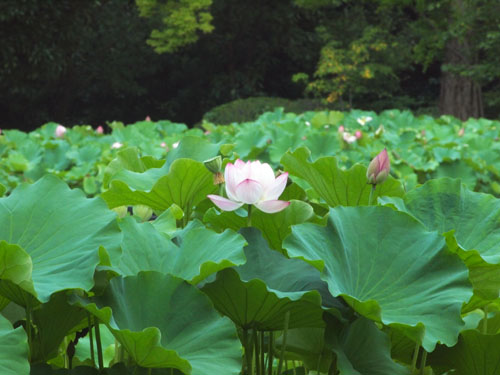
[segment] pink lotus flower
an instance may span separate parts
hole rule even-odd
[[[122,147],[123,145],[122,143],[118,142],[114,142],[111,146],[112,149],[118,149]]]
[[[145,121],[149,121],[150,123],[151,119],[149,115],[147,117],[146,115]]]
[[[386,149],[382,150],[370,163],[367,170],[367,175],[368,183],[374,185],[379,184],[385,181],[389,175],[390,169],[390,162],[387,151]]]
[[[246,163],[239,159],[233,164],[229,162],[226,166],[224,175],[226,192],[229,199],[216,195],[208,195],[208,198],[218,207],[224,211],[233,211],[245,204],[254,205],[260,210],[267,213],[275,213],[281,211],[289,206],[290,202],[278,200],[286,186],[288,173],[286,172],[275,178],[272,168],[266,163],[261,163],[260,161],[246,162]]]
[[[355,142],[357,140],[356,136],[351,134],[348,132],[344,132],[343,135],[343,140],[348,143],[350,144]]]
[[[359,130],[358,129],[355,133],[356,140],[357,138],[358,140],[362,138],[362,132]]]
[[[65,134],[67,130],[64,126],[61,125],[57,125],[55,132],[55,137],[58,138],[62,138]]]
[[[346,128],[342,125],[341,124],[338,128],[338,132],[340,133],[344,133],[345,129]]]
[[[96,133],[101,134],[105,133],[104,132],[104,130],[102,126],[98,126],[96,130]]]

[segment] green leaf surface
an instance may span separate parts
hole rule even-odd
[[[247,261],[244,265],[219,272],[215,281],[205,285],[202,289],[213,301],[217,309],[230,318],[240,327],[262,330],[282,330],[286,312],[290,310],[289,327],[324,327],[322,316],[323,312],[322,303],[335,314],[339,314],[338,309],[346,308],[340,303],[329,295],[326,284],[319,279],[319,273],[315,268],[300,260],[288,259],[278,252],[270,249],[267,243],[258,230],[254,228],[245,228],[240,231],[245,237],[249,245],[245,249]]]
[[[196,284],[210,275],[222,269],[236,265],[243,264],[245,260],[243,249],[246,243],[242,236],[232,231],[227,230],[220,234],[207,229],[203,226],[190,227],[177,238],[177,245],[162,234],[150,223],[137,223],[134,219],[129,217],[121,222],[120,226],[124,234],[122,246],[123,254],[115,270],[123,275],[134,275],[142,271],[157,271],[174,275]]]
[[[0,373],[3,375],[26,375],[30,374],[30,366],[28,360],[28,346],[26,333],[22,327],[14,329],[9,321],[0,314]]]
[[[390,355],[391,344],[388,335],[379,330],[373,322],[365,318],[360,317],[346,327],[340,327],[336,324],[328,323],[325,333],[325,342],[327,346],[331,348],[337,357],[337,368],[340,375],[409,375],[410,371],[406,368],[394,362]]]
[[[20,185],[7,198],[0,198],[0,239],[19,246],[31,257],[32,267],[32,279],[37,299],[42,302],[47,302],[51,294],[60,290],[78,288],[89,290],[94,284],[93,277],[95,269],[99,261],[99,246],[104,247],[111,255],[119,252],[120,233],[115,219],[116,215],[108,209],[100,198],[86,199],[82,191],[69,189],[67,185],[54,176],[48,175],[31,185]],[[27,265],[25,264],[22,279],[24,283],[27,279]],[[24,264],[29,261],[23,259]]]
[[[135,205],[142,204],[150,207],[157,212],[162,212],[174,204],[178,206],[185,212],[195,206],[204,199],[207,195],[215,192],[217,188],[213,183],[213,176],[201,162],[189,159],[177,159],[172,164],[168,174],[160,178],[154,185],[150,191],[132,190],[125,182],[117,180],[111,181],[109,190],[100,195],[107,203],[110,208],[126,205]]]
[[[326,227],[305,223],[293,227],[291,235],[284,240],[284,247],[290,256],[303,258],[322,271],[322,278],[327,282],[332,295],[341,296],[359,313],[371,319],[388,325],[395,324],[416,340],[422,338],[424,347],[429,351],[433,350],[438,341],[451,345],[455,344],[459,332],[464,324],[460,317],[461,305],[470,299],[472,292],[466,268],[457,256],[446,250],[444,238],[433,232],[429,232],[419,223],[408,215],[385,207],[338,207],[331,210]]]
[[[466,330],[461,333],[458,342],[455,346],[450,348],[443,346],[439,346],[434,353],[429,356],[429,363],[434,367],[438,367],[444,371],[454,369],[453,374],[460,375],[498,375],[500,367],[500,334],[490,335],[486,335],[481,333],[476,330]]]
[[[317,160],[313,163],[308,162],[310,152],[305,148],[300,148],[292,153],[288,152],[281,159],[281,163],[290,174],[306,181],[319,195],[329,206],[334,207],[339,205],[348,206],[368,205],[369,201],[371,186],[367,183],[366,172],[366,167],[360,165],[356,165],[346,171],[341,170],[337,164],[337,160],[333,157],[324,157]],[[378,197],[385,196],[394,196],[398,197],[403,196],[404,192],[402,184],[390,176],[384,183],[377,185],[373,195],[374,202]]]
[[[195,287],[178,278],[150,271],[133,276],[113,278],[101,297],[95,297],[90,304],[80,300],[84,307],[103,321],[135,362],[142,367],[176,368],[188,374],[201,375],[238,374],[241,369],[241,347],[233,324],[226,318],[220,316],[214,309],[208,298]]]

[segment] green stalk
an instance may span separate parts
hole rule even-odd
[[[274,357],[273,359],[274,351],[274,335],[273,331],[270,331],[269,334],[268,356],[268,375],[272,375],[273,365]]]
[[[265,349],[264,332],[262,331],[259,332],[260,338],[260,361],[261,375],[265,375]]]
[[[104,367],[103,359],[102,346],[100,332],[99,322],[97,319],[95,323],[95,328],[96,344],[97,348],[98,362],[99,370],[102,370]]]
[[[416,365],[419,353],[420,345],[421,344],[417,342],[415,347],[413,356],[412,361],[411,370],[411,374],[413,374],[414,373],[416,369]]]
[[[488,306],[486,306],[483,308],[484,316],[483,321],[482,332],[483,334],[487,334],[488,328]]]
[[[28,361],[30,362],[31,361],[32,349],[32,332],[31,311],[31,304],[28,302],[25,309],[26,313],[26,326],[28,345],[28,350],[29,348],[28,357]]]
[[[87,313],[88,326],[89,334],[90,348],[91,356],[91,360],[94,367],[95,367],[95,355],[94,351],[93,334],[93,327],[92,318],[90,314],[91,313]]]
[[[243,330],[243,342],[244,352],[247,368],[247,374],[250,375],[252,374],[252,360],[253,346],[249,344],[248,331],[245,327]]]
[[[370,188],[369,203],[367,203],[371,206],[373,203],[373,194],[376,188],[376,184],[373,184],[371,190]]]
[[[247,213],[248,211],[247,218],[247,226],[250,227],[251,227],[251,217],[252,205],[248,204],[247,207]]]
[[[254,329],[253,328],[252,337],[253,344],[255,356],[255,366],[254,366],[257,375],[262,375],[261,371],[260,360],[260,342],[258,336],[258,332]]]
[[[283,364],[284,356],[286,347],[286,343],[288,328],[289,323],[290,311],[287,311],[285,315],[285,320],[284,324],[283,337],[282,347],[278,366],[278,375],[281,375]]]
[[[424,349],[421,360],[420,369],[420,375],[424,375],[425,373],[425,368],[427,355],[427,351]]]

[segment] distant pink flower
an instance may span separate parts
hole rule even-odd
[[[285,189],[288,177],[287,171],[276,178],[272,169],[267,163],[261,163],[260,161],[244,162],[238,158],[234,164],[228,163],[225,168],[224,179],[226,183],[225,187],[228,199],[217,195],[208,195],[208,198],[218,207],[224,211],[233,211],[245,204],[255,205],[260,210],[267,213],[275,213],[281,211],[289,206],[290,202],[278,200],[279,197]]]
[[[123,145],[122,143],[118,142],[114,142],[111,146],[112,149],[118,149],[122,147]]]
[[[358,140],[362,138],[363,135],[361,131],[359,130],[358,129],[355,133],[356,140],[357,138]]]
[[[207,130],[204,132],[204,135],[208,135],[212,133],[211,132]]]
[[[351,134],[348,132],[344,132],[343,135],[343,140],[348,143],[350,144],[355,142],[357,140],[356,136]]]
[[[460,137],[464,136],[465,132],[465,128],[461,128],[458,132],[458,136]]]
[[[166,148],[167,146],[168,145],[164,142],[162,142],[160,146]]]
[[[151,121],[151,119],[149,115],[147,117],[146,115],[145,121]]]
[[[65,127],[61,125],[57,125],[56,129],[55,130],[55,137],[58,138],[62,138],[65,134],[67,130],[66,127]]]
[[[105,133],[104,132],[104,130],[102,126],[98,126],[96,130],[96,133],[101,134]]]
[[[385,181],[389,175],[390,169],[390,162],[387,151],[386,149],[382,150],[370,163],[367,170],[367,175],[368,183],[374,185],[379,184]]]
[[[342,125],[341,124],[338,128],[338,132],[340,133],[344,133],[345,129],[346,128]]]

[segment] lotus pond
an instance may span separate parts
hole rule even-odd
[[[417,374],[498,375],[500,371],[500,204],[500,122],[482,119],[463,122],[450,117],[432,118],[394,110],[382,112],[313,112],[297,115],[275,110],[250,123],[222,125],[206,123],[195,129],[167,121],[143,121],[126,126],[114,121],[103,133],[85,125],[64,129],[51,122],[30,133],[2,129],[0,147],[0,374],[116,374],[271,375],[328,374],[357,375]]]

